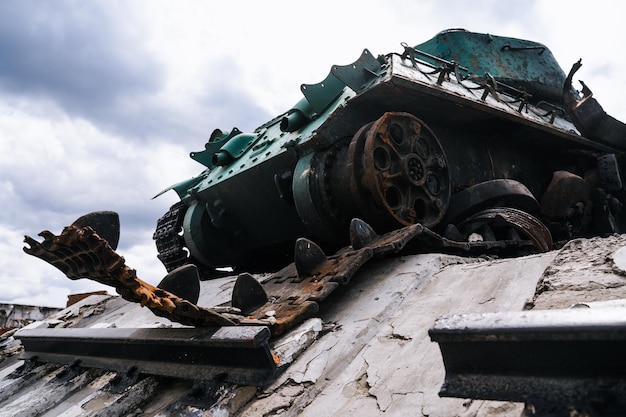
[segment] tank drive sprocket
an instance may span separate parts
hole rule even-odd
[[[379,230],[388,231],[419,222],[426,227],[432,227],[441,220],[449,204],[451,190],[447,159],[439,141],[426,124],[412,114],[400,112],[387,112],[378,119],[363,126],[349,141],[341,141],[331,149],[314,153],[300,160],[296,167],[294,177],[294,199],[299,215],[312,234],[332,243],[340,243],[342,236],[337,234],[337,230],[345,230],[345,226],[353,217],[363,218]]]

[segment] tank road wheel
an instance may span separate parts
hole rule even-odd
[[[450,198],[450,177],[445,154],[439,142],[431,130],[420,120],[408,113],[385,113],[381,118],[361,129],[354,138],[350,146],[348,157],[352,164],[353,171],[350,187],[353,194],[358,200],[358,206],[364,213],[364,218],[385,219],[383,228],[403,226],[420,223],[427,227],[435,226],[442,218],[448,206]]]
[[[474,235],[478,240],[489,241],[513,241],[528,240],[532,242],[538,252],[546,252],[552,249],[553,243],[550,232],[546,226],[539,220],[533,216],[521,210],[507,207],[495,207],[480,211],[466,219],[458,225],[458,229],[463,235],[465,239],[472,241]]]
[[[476,184],[454,194],[450,200],[450,206],[440,224],[444,226],[457,223],[459,221],[487,208],[500,206],[517,208],[529,213],[535,213],[539,212],[539,204],[531,192],[524,184],[512,179],[493,179]]]

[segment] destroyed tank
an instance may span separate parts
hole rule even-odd
[[[303,98],[289,110],[249,132],[215,129],[202,150],[189,156],[205,167],[199,175],[170,187],[181,199],[159,220],[154,235],[159,257],[169,272],[184,264],[196,264],[205,278],[225,267],[256,272],[278,267],[292,261],[295,239],[306,237],[330,252],[349,243],[349,224],[353,218],[361,219],[379,234],[418,223],[446,241],[459,244],[442,246],[471,250],[473,242],[481,242],[480,250],[530,247],[534,250],[548,251],[556,240],[621,231],[624,193],[620,170],[623,164],[625,125],[605,113],[582,81],[582,92],[571,86],[574,73],[582,66],[579,60],[566,75],[546,46],[531,41],[451,29],[415,47],[402,43],[402,52],[376,56],[366,49],[352,65],[333,66],[323,82],[301,85]],[[429,250],[422,243],[416,250]]]
[[[367,49],[354,64],[334,67],[323,83],[301,86],[304,97],[293,108],[251,132],[214,130],[203,150],[190,155],[207,168],[196,177],[171,187],[182,199],[159,220],[154,238],[168,273],[157,286],[142,280],[116,251],[120,233],[119,214],[107,210],[82,215],[57,235],[44,229],[41,242],[26,235],[24,251],[47,262],[72,279],[86,278],[114,287],[120,296],[180,325],[151,324],[146,328],[117,328],[113,322],[90,328],[30,327],[16,334],[25,347],[26,369],[38,369],[37,362],[66,364],[71,375],[84,366],[119,372],[108,389],[124,392],[144,374],[195,379],[194,393],[203,392],[214,383],[271,386],[297,353],[289,339],[308,345],[315,339],[312,326],[287,334],[311,317],[334,317],[321,310],[322,303],[338,305],[334,313],[368,330],[368,339],[339,350],[339,361],[368,354],[364,347],[370,339],[397,339],[398,349],[423,347],[424,325],[433,314],[456,312],[445,295],[446,281],[433,272],[453,260],[423,261],[403,259],[387,274],[388,263],[366,270],[368,262],[410,251],[513,254],[551,250],[554,241],[623,231],[624,190],[621,176],[626,125],[606,114],[583,82],[581,93],[572,88],[572,78],[581,65],[578,61],[566,75],[545,46],[528,41],[451,29],[420,45],[375,58]],[[475,313],[440,316],[428,333],[439,344],[447,374],[439,395],[530,403],[529,410],[547,410],[553,416],[558,405],[571,414],[572,405],[592,406],[618,416],[626,403],[620,354],[624,338],[623,312],[576,303],[576,309],[488,313],[512,301],[522,287],[510,284],[506,301],[462,294],[458,299],[473,299]],[[562,263],[566,264],[579,244],[527,274],[526,267],[541,257],[530,258],[514,268],[525,272],[506,273],[491,282],[507,283],[530,274],[530,289]],[[216,277],[221,267],[265,271],[285,265],[280,269],[258,277],[245,272],[204,285],[202,301],[199,278]],[[605,275],[622,274],[612,249],[602,255]],[[333,340],[346,339],[338,333],[307,356],[317,358],[338,346]],[[361,285],[354,293],[332,294],[359,273]],[[366,275],[388,283],[365,295]],[[337,331],[343,324],[329,320],[314,333]],[[358,376],[340,379],[354,382],[375,368],[364,369],[360,361]],[[597,269],[597,251],[581,270]],[[420,394],[411,396],[424,409],[425,390],[418,386]],[[397,291],[392,282],[401,269],[404,283]],[[417,310],[429,312],[417,322],[411,319]],[[121,313],[114,309],[108,317],[115,321]],[[411,332],[395,326],[410,322]],[[358,327],[344,334],[365,334]],[[206,306],[207,294],[218,305]],[[356,295],[361,305],[345,301]],[[392,301],[407,298],[409,306]],[[466,267],[455,274],[468,275]]]

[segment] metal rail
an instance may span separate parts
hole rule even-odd
[[[37,361],[64,364],[76,364],[83,366],[125,372],[134,368],[140,373],[200,380],[211,380],[216,379],[232,383],[263,386],[267,384],[278,371],[278,363],[269,349],[270,330],[265,326],[228,326],[219,328],[108,328],[102,329],[76,328],[24,329],[17,332],[15,337],[20,339],[26,350],[21,359],[33,359]]]
[[[445,381],[440,392],[440,396],[524,402],[531,404],[536,416],[573,415],[565,413],[569,409],[575,409],[583,415],[600,416],[622,415],[626,407],[626,358],[623,354],[626,348],[626,317],[624,309],[610,309],[606,308],[533,311],[502,313],[453,315],[440,318],[429,331],[431,339],[439,343],[446,371]]]

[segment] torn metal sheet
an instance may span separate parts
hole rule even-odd
[[[579,59],[572,67],[567,77],[563,86],[563,100],[567,110],[575,126],[584,136],[610,146],[623,147],[626,134],[626,124],[607,114],[597,100],[593,97],[593,93],[583,81],[580,81],[582,88],[582,97],[577,94],[572,85],[573,77],[578,70],[582,67],[582,63]]]

